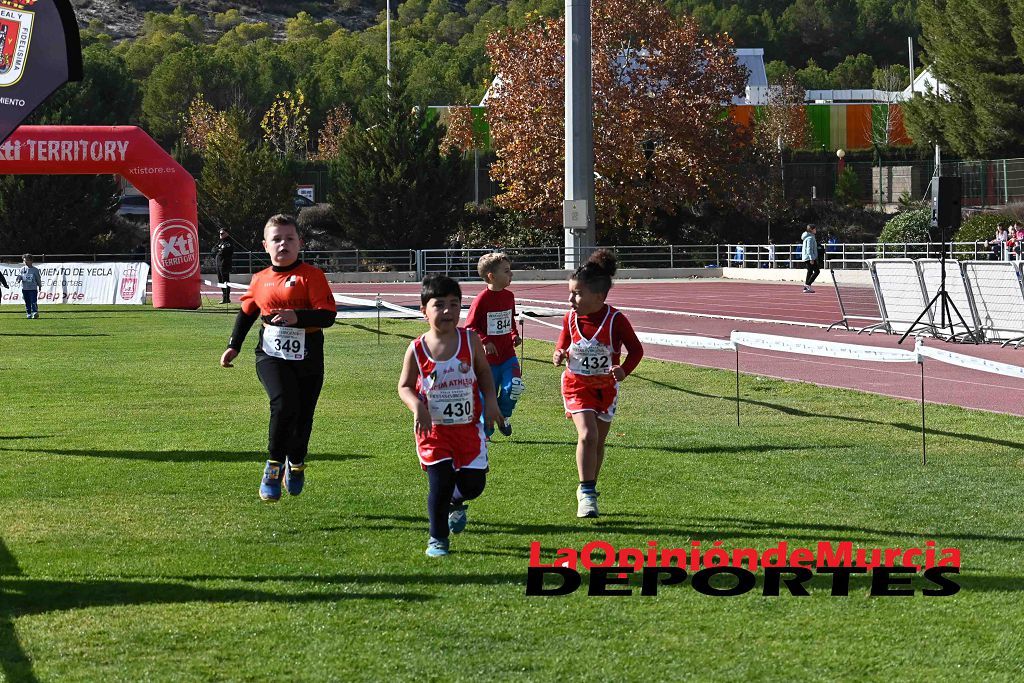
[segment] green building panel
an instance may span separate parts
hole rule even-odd
[[[831,125],[830,120],[831,116],[830,111],[831,107],[827,105],[807,105],[807,116],[811,124],[812,138],[812,146],[815,148],[827,148],[830,144],[830,133]]]

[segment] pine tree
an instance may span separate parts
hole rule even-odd
[[[457,225],[466,189],[466,174],[456,153],[439,151],[444,132],[433,115],[427,115],[426,108],[414,106],[393,86],[370,103],[363,120],[356,122],[343,139],[331,168],[334,189],[329,198],[335,209],[344,237],[359,247],[379,249],[413,249],[441,245]]]
[[[932,93],[908,103],[906,110],[908,131],[912,138],[924,144],[938,143],[963,156],[989,156],[1018,154],[1024,147],[1024,112],[1019,105],[1024,99],[1024,3],[1007,0],[922,0],[919,13],[922,23],[923,62],[928,64],[944,88],[948,88],[948,99]]]
[[[217,229],[226,229],[241,242],[258,249],[266,219],[273,214],[293,211],[294,179],[288,160],[278,155],[266,144],[251,145],[242,137],[240,114],[235,111],[226,113],[224,125],[216,126],[207,137],[203,168],[197,185],[200,217],[207,234],[214,234]]]

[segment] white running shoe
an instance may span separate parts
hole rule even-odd
[[[591,518],[598,517],[598,512],[597,499],[599,494],[597,492],[591,493],[584,493],[579,487],[576,494],[578,503],[577,514],[577,518]]]

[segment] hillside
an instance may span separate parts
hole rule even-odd
[[[85,27],[96,20],[106,27],[104,31],[118,40],[136,37],[140,32],[145,12],[171,13],[179,4],[189,12],[208,19],[214,14],[237,8],[249,20],[269,23],[279,30],[283,29],[284,21],[302,11],[308,12],[318,20],[330,18],[349,30],[362,30],[373,24],[378,12],[384,5],[384,0],[312,0],[300,1],[278,0],[253,0],[249,2],[235,2],[220,0],[71,0],[81,27]],[[213,21],[207,21],[211,28]]]

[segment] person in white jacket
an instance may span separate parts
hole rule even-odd
[[[819,262],[818,244],[816,238],[816,226],[810,223],[801,236],[802,243],[801,254],[801,259],[806,267],[807,273],[803,290],[804,293],[813,293],[814,291],[811,285],[818,276],[821,270]]]

